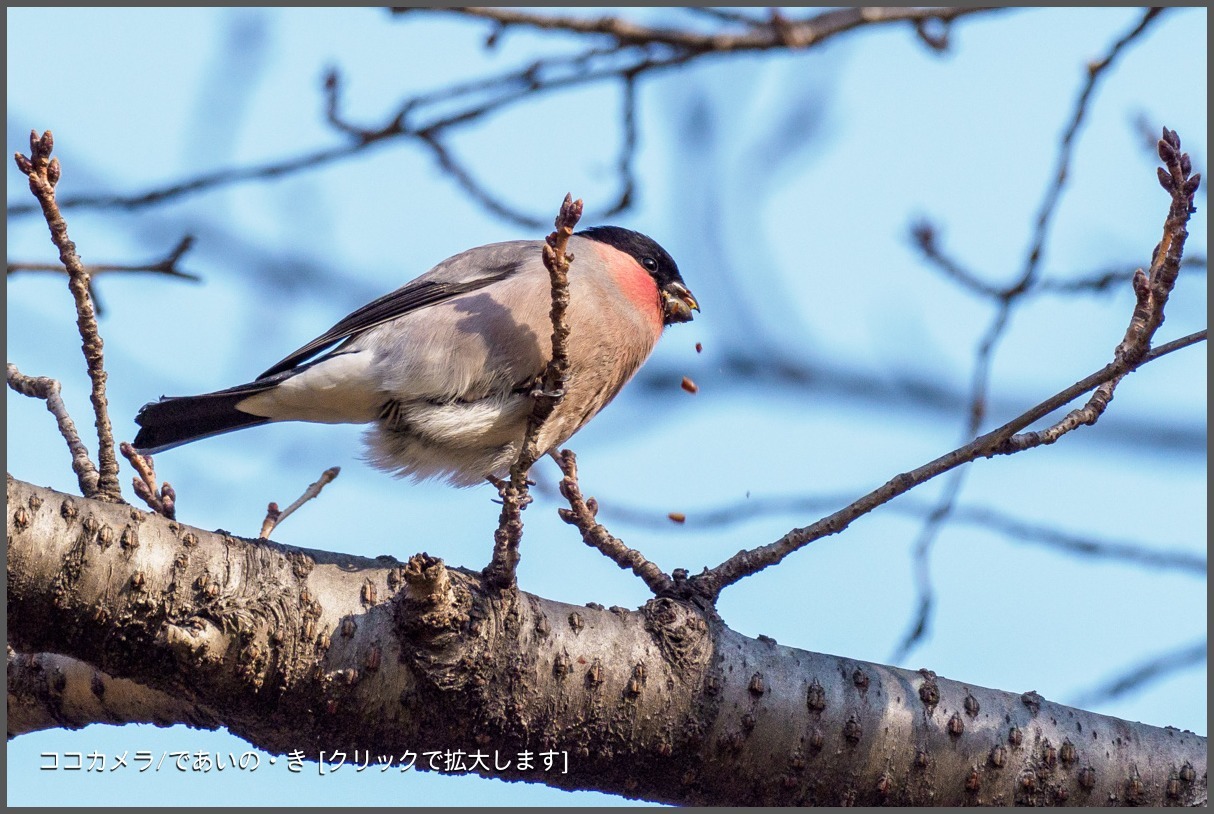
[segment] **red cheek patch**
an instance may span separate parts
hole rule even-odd
[[[655,282],[652,277],[632,256],[605,245],[596,245],[595,247],[619,289],[625,297],[650,325],[655,335],[660,334],[663,326],[661,299]]]

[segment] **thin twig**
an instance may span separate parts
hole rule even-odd
[[[555,229],[546,239],[542,254],[544,264],[549,272],[551,284],[552,355],[532,392],[533,406],[517,457],[510,469],[508,481],[498,484],[502,507],[491,561],[484,571],[486,578],[491,585],[504,590],[514,585],[523,528],[521,512],[533,499],[529,496],[527,475],[531,467],[543,453],[538,444],[541,428],[564,396],[569,367],[567,347],[570,330],[565,317],[569,302],[568,274],[573,257],[568,253],[568,241],[583,212],[583,201],[567,194],[555,222]]]
[[[167,481],[158,487],[152,456],[139,454],[131,444],[123,441],[120,445],[120,451],[139,475],[131,481],[135,492],[153,511],[171,520],[175,518],[175,491]]]
[[[63,197],[60,207],[137,209],[222,187],[290,175],[352,158],[363,152],[396,139],[438,139],[443,132],[477,121],[507,107],[560,89],[657,74],[714,53],[742,53],[760,50],[783,50],[814,47],[863,26],[931,20],[946,23],[964,16],[999,10],[978,7],[931,9],[843,9],[776,26],[769,21],[758,20],[760,34],[702,34],[687,30],[686,36],[626,37],[607,47],[592,47],[578,53],[539,60],[519,69],[481,80],[458,83],[408,98],[384,126],[362,129],[326,113],[331,123],[351,138],[351,142],[249,166],[223,168],[149,190],[125,194],[91,194]],[[612,215],[626,208],[633,198],[631,178],[622,175],[620,196],[605,212]],[[498,214],[506,213],[513,222],[526,223],[538,220],[489,195],[485,200],[498,201]],[[37,208],[12,202],[7,209],[10,216],[31,215]],[[432,108],[443,112],[425,122],[422,114]],[[334,100],[326,77],[326,104]],[[619,20],[618,27],[647,30]],[[624,143],[636,140],[625,131]],[[670,40],[684,40],[684,45],[672,45]],[[718,40],[725,50],[718,50],[713,43]],[[436,9],[413,9],[409,11],[441,11]]]
[[[1079,694],[1071,704],[1089,709],[1095,705],[1113,700],[1172,674],[1193,667],[1206,664],[1208,649],[1207,640],[1203,640],[1164,653],[1135,664],[1117,676]]]
[[[182,271],[176,267],[177,263],[194,242],[194,236],[186,235],[170,253],[160,260],[141,264],[83,264],[86,271],[91,278],[104,273],[154,273],[197,282],[203,279],[198,275]],[[8,262],[7,267],[7,275],[26,272],[38,272],[67,273],[63,264],[25,262]]]
[[[975,436],[984,424],[989,405],[990,375],[995,353],[1010,323],[1014,309],[1036,282],[1048,237],[1062,193],[1071,175],[1070,166],[1078,133],[1084,121],[1099,80],[1129,45],[1139,38],[1164,9],[1149,8],[1133,28],[1114,43],[1103,58],[1089,64],[1086,78],[1074,105],[1072,116],[1059,144],[1053,179],[1042,201],[1021,272],[1017,280],[997,294],[998,306],[978,347],[971,377],[968,423],[963,435],[968,438]],[[959,469],[950,476],[935,510],[929,516],[915,541],[914,556],[917,593],[916,614],[892,658],[897,663],[926,635],[933,603],[929,562],[931,550],[941,530],[947,522],[962,490],[969,469]],[[958,275],[958,269],[938,260],[937,265],[956,279],[969,278],[972,290],[979,281],[975,275]]]
[[[552,455],[562,471],[563,477],[559,485],[561,495],[569,502],[570,508],[558,510],[559,516],[566,522],[578,528],[585,543],[599,551],[623,569],[630,569],[658,596],[673,593],[674,581],[655,564],[649,561],[638,551],[627,547],[617,538],[613,536],[596,519],[598,507],[594,498],[583,498],[578,480],[576,456],[571,450],[563,450]]]
[[[78,329],[82,340],[82,347],[92,385],[91,398],[94,409],[99,443],[97,492],[91,496],[107,502],[122,502],[121,491],[118,479],[118,466],[105,389],[107,375],[103,363],[103,346],[89,292],[90,281],[88,273],[76,252],[75,244],[68,237],[66,224],[56,202],[55,187],[60,178],[61,168],[57,158],[52,158],[53,136],[49,130],[40,135],[31,130],[30,138],[31,156],[27,158],[18,152],[14,157],[19,170],[28,177],[30,189],[40,204],[54,243],[59,250],[60,260],[68,271],[69,286],[76,303]]]
[[[952,525],[968,525],[1001,535],[1012,541],[1041,546],[1067,554],[1164,570],[1177,571],[1204,578],[1208,568],[1207,558],[1199,553],[1181,549],[1163,549],[1134,542],[1100,538],[1068,531],[1042,523],[1027,522],[1019,513],[1004,512],[993,507],[963,504],[955,507],[950,519]],[[767,516],[825,511],[846,503],[852,495],[806,495],[788,494],[750,497],[727,504],[680,510],[680,525],[689,530],[722,529]],[[604,503],[604,511],[615,521],[634,526],[665,530],[672,529],[670,513],[633,506],[613,499]],[[887,504],[887,511],[923,518],[933,510],[933,504],[908,498]],[[557,493],[557,488],[553,487],[546,491]]]
[[[89,276],[89,294],[98,316],[104,315],[104,310],[96,292],[95,278],[101,273],[153,273],[193,281],[200,281],[201,277],[177,269],[176,264],[193,243],[194,237],[187,235],[179,243],[166,257],[160,260],[138,265],[108,264],[83,264]],[[23,262],[8,262],[7,267],[7,275],[26,272],[59,273],[67,273],[63,264]]]
[[[1113,362],[998,428],[949,453],[910,472],[898,476],[851,505],[807,527],[792,530],[781,539],[760,548],[742,552],[691,580],[700,583],[699,592],[714,598],[726,586],[775,563],[816,539],[842,531],[856,518],[924,482],[978,458],[1015,453],[1055,441],[1082,425],[1094,424],[1104,412],[1119,381],[1130,372],[1155,359],[1207,338],[1204,330],[1151,350],[1151,339],[1164,318],[1164,308],[1179,272],[1193,197],[1200,183],[1200,175],[1191,175],[1191,162],[1180,150],[1180,139],[1165,127],[1158,149],[1166,168],[1159,170],[1160,182],[1172,197],[1160,244],[1156,246],[1149,274],[1139,271],[1133,280],[1137,303],[1124,337],[1115,349]],[[1079,396],[1095,389],[1087,404],[1042,431],[1023,431]]]
[[[606,35],[625,45],[658,43],[691,51],[719,53],[787,48],[808,48],[844,32],[863,26],[902,23],[914,25],[930,20],[946,23],[963,16],[998,10],[984,7],[905,8],[901,7],[857,7],[822,12],[803,19],[756,19],[748,29],[740,33],[714,32],[707,34],[689,30],[641,25],[619,17],[580,17],[539,14],[512,8],[496,7],[429,9],[489,20],[500,26],[516,25],[569,33]]]
[[[49,412],[55,417],[60,431],[66,442],[72,457],[72,467],[76,475],[83,496],[92,497],[97,494],[99,474],[92,462],[60,395],[61,385],[57,380],[45,377],[32,377],[22,374],[14,364],[7,363],[7,381],[9,387],[25,396],[43,399]]]
[[[1104,293],[1114,286],[1132,278],[1136,267],[1132,268],[1119,267],[1084,274],[1073,278],[1040,279],[1030,292],[1068,295],[1078,293]],[[1208,266],[1207,257],[1199,255],[1190,255],[1182,259],[1181,266],[1182,274],[1186,269],[1192,272],[1205,272]]]
[[[268,539],[273,530],[284,520],[308,501],[317,497],[325,486],[336,478],[340,472],[340,467],[335,466],[325,470],[317,481],[311,484],[298,499],[284,510],[279,510],[276,503],[270,503],[259,534],[259,539]]]

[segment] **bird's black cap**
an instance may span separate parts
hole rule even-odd
[[[608,245],[635,258],[639,264],[650,272],[659,288],[673,282],[683,283],[682,278],[676,263],[669,253],[651,238],[639,232],[616,226],[603,225],[588,228],[576,234]]]

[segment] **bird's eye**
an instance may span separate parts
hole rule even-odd
[[[641,260],[643,267],[651,272],[656,271],[658,267],[657,261],[651,257],[646,257]]]

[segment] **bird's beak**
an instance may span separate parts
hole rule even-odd
[[[664,316],[664,324],[692,321],[692,311],[700,311],[697,301],[688,289],[679,282],[670,282],[661,289],[661,293]]]

